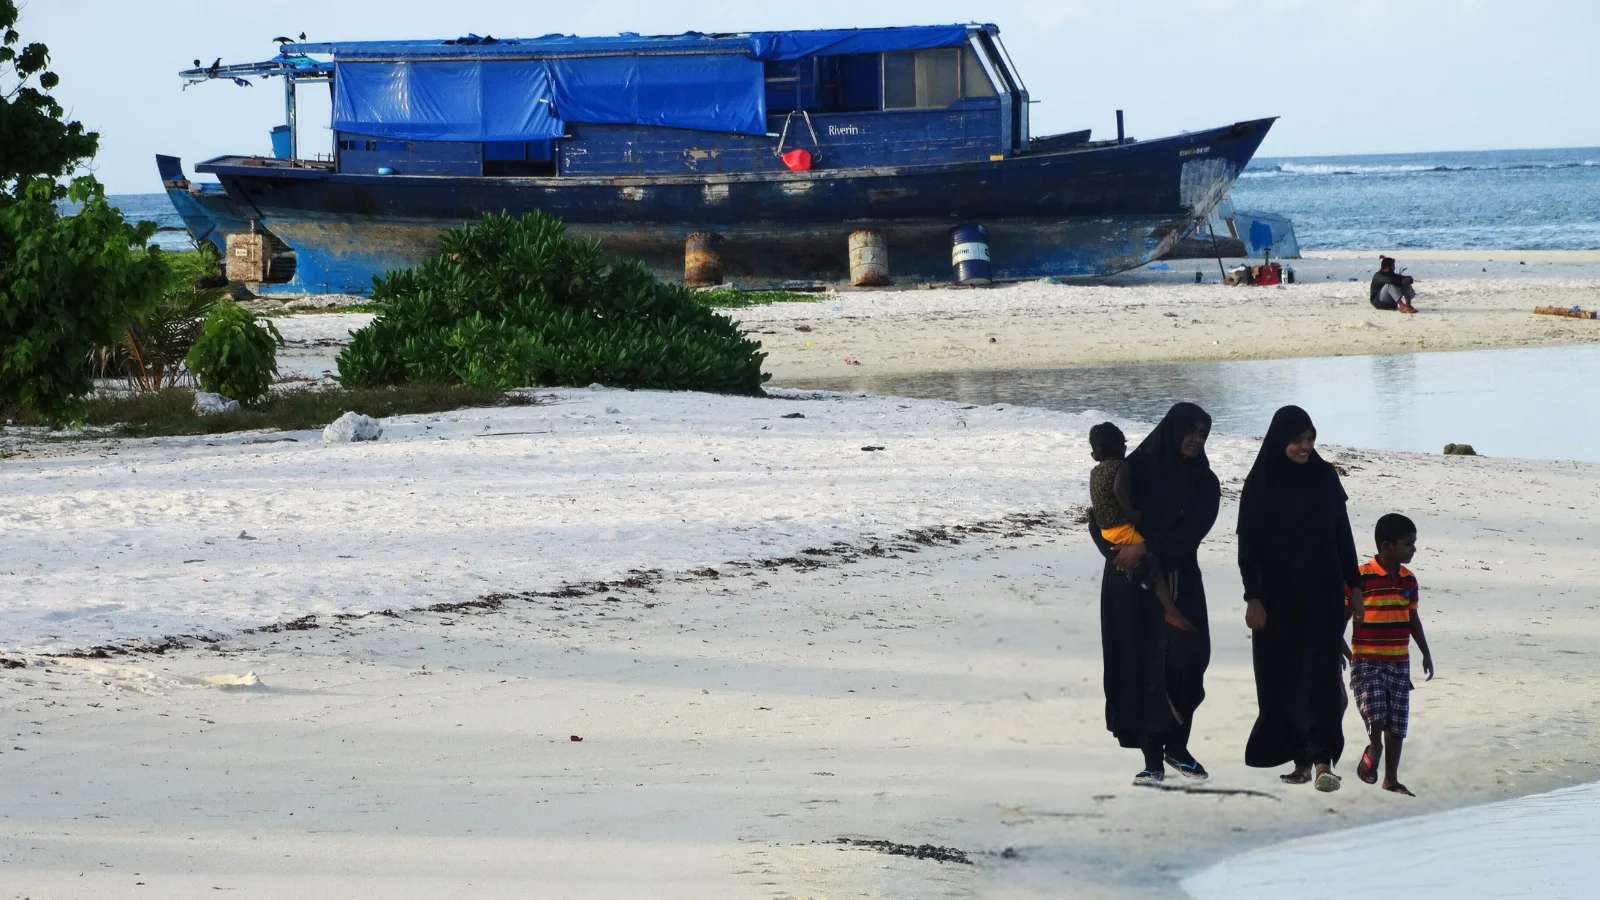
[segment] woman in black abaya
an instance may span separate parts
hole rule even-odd
[[[1160,783],[1168,763],[1190,778],[1205,779],[1208,773],[1187,748],[1194,713],[1204,698],[1203,676],[1209,663],[1210,649],[1206,596],[1196,556],[1199,545],[1216,522],[1221,488],[1203,451],[1211,426],[1211,416],[1192,403],[1177,403],[1158,426],[1128,458],[1134,503],[1141,516],[1138,527],[1147,544],[1118,547],[1106,542],[1091,520],[1090,534],[1107,558],[1102,586],[1101,611],[1107,727],[1124,747],[1141,749],[1145,767],[1134,780],[1136,784]],[[1137,566],[1147,548],[1158,556],[1180,612],[1194,630],[1186,631],[1167,623],[1155,595],[1125,574]]]
[[[1344,749],[1341,722],[1346,702],[1342,677],[1346,607],[1345,590],[1360,591],[1358,562],[1346,507],[1347,498],[1335,470],[1314,451],[1316,427],[1300,407],[1290,406],[1278,410],[1243,488],[1238,524],[1239,562],[1247,603],[1246,622],[1253,631],[1252,648],[1259,714],[1246,747],[1246,764],[1255,767],[1295,766],[1282,780],[1296,785],[1314,780],[1319,791],[1337,791],[1340,779],[1330,771]]]

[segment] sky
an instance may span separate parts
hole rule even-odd
[[[1033,133],[1041,135],[1092,127],[1100,136],[1115,133],[1115,109],[1126,109],[1129,135],[1149,138],[1269,115],[1283,116],[1259,152],[1263,157],[1600,146],[1600,0],[1144,0],[1135,3],[1098,0],[808,0],[802,3],[629,0],[554,3],[544,0],[268,0],[256,3],[173,4],[136,0],[23,0],[22,39],[48,43],[61,86],[54,93],[73,117],[101,133],[101,153],[91,168],[112,194],[160,191],[153,154],[179,155],[187,164],[228,153],[268,153],[270,127],[283,122],[283,93],[276,80],[247,89],[218,81],[184,90],[175,73],[197,58],[247,63],[275,56],[274,36],[306,33],[313,41],[456,37],[470,32],[505,37],[547,34],[667,33],[934,24],[980,20],[996,23],[1034,99]],[[302,149],[329,144],[326,90],[302,92]]]

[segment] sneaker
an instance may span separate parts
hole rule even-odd
[[[1145,769],[1138,773],[1133,780],[1133,785],[1138,786],[1149,786],[1158,787],[1162,785],[1164,781],[1164,771],[1157,769]]]
[[[1180,761],[1168,754],[1165,758],[1166,764],[1172,766],[1182,775],[1189,779],[1203,782],[1209,778],[1209,774],[1199,762],[1191,757],[1187,762]]]

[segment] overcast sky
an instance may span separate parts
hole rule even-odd
[[[307,32],[312,40],[455,37],[470,32],[506,37],[560,33],[597,34],[941,24],[979,19],[996,23],[1035,99],[1035,135],[1092,127],[1102,136],[1114,131],[1114,109],[1127,110],[1129,134],[1149,138],[1267,115],[1283,116],[1260,153],[1269,156],[1600,146],[1600,0],[1037,0],[809,0],[805,2],[446,0],[269,0],[263,2],[159,3],[142,0],[23,0],[22,37],[48,43],[61,84],[56,94],[75,117],[103,135],[95,172],[114,194],[159,191],[153,154],[174,153],[188,164],[225,153],[269,152],[268,130],[283,119],[283,94],[276,81],[245,89],[218,81],[183,91],[175,73],[195,59],[253,62],[276,54],[271,37]],[[328,104],[304,102],[325,147]],[[303,130],[305,145],[319,140]]]

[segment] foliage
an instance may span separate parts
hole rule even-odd
[[[188,372],[186,365],[188,356],[200,336],[207,317],[226,293],[224,289],[198,289],[192,285],[171,289],[152,310],[139,317],[125,329],[120,348],[123,364],[122,369],[132,386],[141,391],[158,391],[177,386]]]
[[[200,335],[205,318],[226,293],[225,287],[200,287],[213,281],[220,257],[213,244],[204,241],[196,251],[166,254],[171,271],[162,299],[154,308],[138,316],[126,329],[119,344],[102,350],[100,368],[104,375],[122,375],[138,391],[157,391],[176,386],[189,375],[186,365],[187,355]]]
[[[379,418],[437,413],[464,408],[528,403],[526,397],[462,385],[408,385],[368,389],[297,389],[274,392],[260,404],[231,413],[200,415],[195,411],[193,390],[178,388],[146,393],[93,395],[86,403],[84,425],[111,429],[117,435],[133,437],[215,434],[252,430],[296,431],[319,430],[351,409]],[[22,426],[49,425],[31,410],[7,408],[0,412],[0,417]]]
[[[243,404],[255,404],[266,398],[276,373],[276,347],[283,345],[283,339],[272,322],[230,301],[222,301],[213,306],[187,356],[188,367],[205,390],[238,400]]]
[[[130,227],[105,198],[103,189],[91,178],[78,178],[68,188],[57,181],[97,151],[98,135],[86,131],[80,123],[64,121],[64,109],[48,94],[60,81],[48,68],[50,51],[40,42],[23,45],[16,29],[20,12],[15,0],[0,0],[0,406],[26,406],[53,423],[70,421],[83,412],[82,397],[92,389],[92,363],[99,350],[116,344],[130,321],[154,307],[169,271],[158,249],[146,247],[156,228],[152,222]],[[62,217],[56,201],[67,197],[80,208],[74,215]]]
[[[155,230],[152,222],[130,227],[106,201],[102,186],[88,177],[73,180],[68,196],[82,208],[75,216],[62,217],[56,205],[54,182],[42,179],[29,180],[13,203],[0,203],[0,360],[0,403],[32,406],[52,422],[70,421],[82,412],[82,396],[93,388],[91,358],[96,349],[118,342],[131,319],[155,307],[169,271],[159,249],[145,246]]]
[[[695,297],[701,304],[711,308],[743,308],[769,305],[775,303],[814,303],[822,299],[823,295],[778,290],[768,291],[750,291],[730,289],[695,292]]]
[[[94,156],[98,148],[98,134],[85,131],[80,122],[63,122],[64,110],[47,92],[57,86],[60,78],[48,69],[49,49],[39,42],[20,45],[21,37],[15,28],[20,14],[15,0],[0,0],[0,208],[18,200],[26,193],[22,187],[34,179],[43,179],[56,200],[68,194],[55,180],[71,172],[78,163]]]
[[[373,298],[383,309],[338,357],[344,383],[365,386],[414,382],[459,382],[488,387],[603,383],[616,386],[758,394],[764,379],[760,345],[743,336],[734,322],[706,308],[684,287],[657,282],[636,260],[607,261],[596,242],[568,238],[560,221],[538,212],[521,217],[490,213],[477,223],[446,233],[439,251],[419,268],[394,272],[375,280]]]

